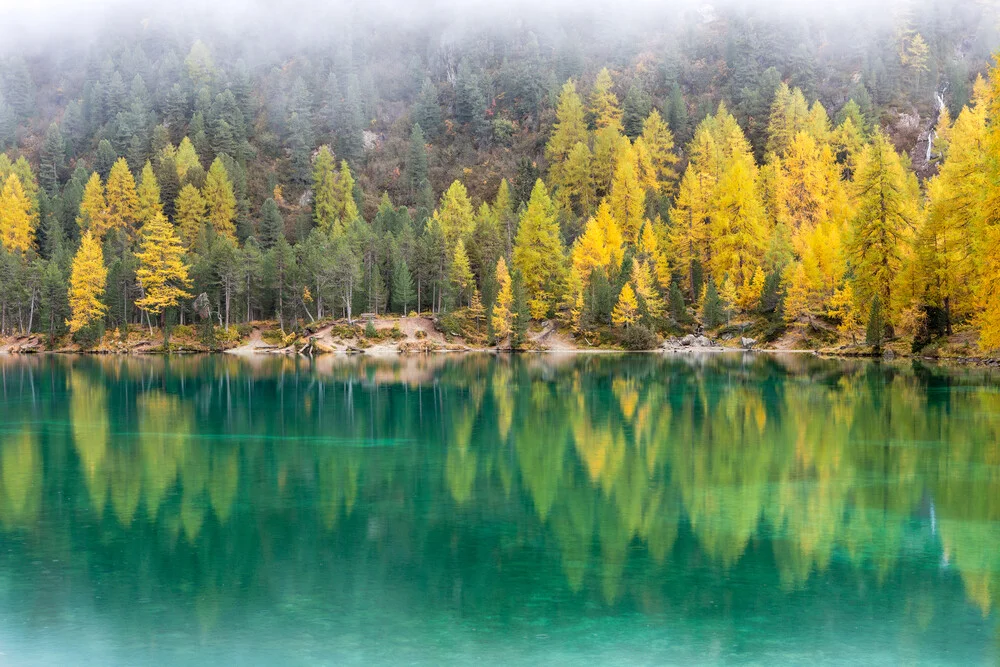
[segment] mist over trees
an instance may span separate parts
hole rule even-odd
[[[1000,47],[1000,12],[995,4],[900,0],[886,7],[854,2],[817,10],[800,3],[632,3],[619,10],[574,4],[399,3],[214,6],[199,17],[189,3],[147,9],[124,1],[90,13],[52,1],[13,14],[0,54],[0,283],[0,334],[36,332],[94,342],[108,330],[199,320],[196,296],[207,295],[209,318],[225,331],[238,322],[274,318],[283,330],[328,317],[412,311],[481,311],[495,339],[522,333],[528,319],[559,318],[581,334],[602,327],[659,331],[762,317],[775,326],[822,318],[860,339],[877,301],[882,334],[926,341],[966,324],[979,330],[983,348],[1000,347],[999,264],[991,238],[1000,234],[998,76],[988,76],[991,52]]]

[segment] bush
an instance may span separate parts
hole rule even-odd
[[[427,335],[425,331],[423,330],[417,330],[415,333],[415,338],[418,339],[425,339]]]
[[[377,331],[372,320],[368,320],[365,327],[365,337],[371,339],[377,337]]]
[[[622,336],[622,344],[625,349],[635,351],[647,350],[654,349],[658,344],[658,340],[656,335],[646,327],[642,325],[635,325],[626,329]]]
[[[237,333],[240,338],[244,338],[248,337],[252,334],[253,328],[250,324],[242,323],[235,326]]]
[[[195,339],[196,334],[193,326],[185,324],[183,325],[177,325],[172,328],[171,334],[174,338],[185,339]]]

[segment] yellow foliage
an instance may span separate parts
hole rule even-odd
[[[105,289],[107,274],[100,243],[92,231],[87,230],[83,235],[80,247],[73,259],[68,296],[71,313],[71,319],[66,322],[71,332],[75,333],[104,315],[106,307],[101,300]]]

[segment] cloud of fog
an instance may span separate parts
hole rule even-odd
[[[707,19],[723,8],[786,20],[806,18],[853,21],[863,25],[888,17],[903,0],[884,2],[851,0],[823,3],[807,0],[623,0],[612,2],[592,0],[439,0],[189,0],[152,1],[148,0],[0,0],[3,21],[0,25],[0,52],[31,55],[43,50],[84,48],[91,40],[121,29],[170,29],[193,35],[219,34],[233,38],[265,40],[288,47],[303,42],[335,41],[345,30],[377,32],[381,29],[433,29],[454,34],[484,29],[520,29],[583,21],[605,29],[660,30],[670,27],[681,13],[696,12]]]

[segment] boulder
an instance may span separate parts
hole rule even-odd
[[[696,337],[695,342],[697,346],[702,347],[711,347],[715,344],[706,336],[703,335]]]
[[[698,337],[697,337],[692,334],[685,335],[680,341],[680,345],[685,346],[691,346],[697,344]]]
[[[740,342],[741,346],[746,349],[752,349],[756,343],[756,339],[745,337],[741,337]]]

